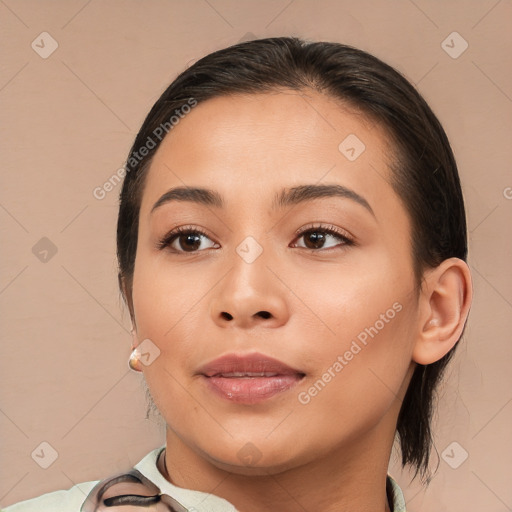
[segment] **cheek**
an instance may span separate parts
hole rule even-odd
[[[317,328],[323,327],[321,341],[315,340],[313,329],[305,336],[303,350],[307,355],[312,370],[305,389],[298,398],[300,403],[311,408],[310,413],[314,416],[328,409],[332,417],[345,417],[348,411],[362,413],[357,416],[362,419],[371,414],[377,418],[392,404],[402,385],[410,365],[414,336],[416,303],[411,291],[412,276],[404,276],[389,266],[384,265],[376,269],[368,266],[364,272],[340,272],[338,279],[333,279],[332,269],[329,275],[316,274],[314,287],[305,287],[297,292],[307,298],[307,304],[318,314]]]
[[[146,257],[142,254],[136,263],[133,285],[133,299],[137,330],[138,342],[149,339],[158,347],[158,356],[151,365],[143,368],[145,378],[157,407],[169,421],[171,416],[169,412],[191,407],[190,396],[185,390],[189,379],[194,370],[193,361],[204,359],[203,351],[207,348],[198,343],[198,339],[205,339],[199,330],[205,323],[204,312],[201,308],[208,290],[208,280],[204,275],[183,271],[178,268],[169,273],[162,258]]]
[[[141,253],[136,260],[133,283],[133,301],[139,342],[149,338],[158,348],[158,356],[150,365],[143,367],[144,377],[157,407],[169,424],[180,420],[175,417],[176,411],[188,410],[192,415],[194,406],[186,389],[192,368],[188,366],[191,356],[200,353],[201,347],[197,347],[197,333],[190,327],[200,322],[198,311],[200,299],[205,293],[205,278],[192,273],[183,271],[176,267],[170,273],[166,268],[165,262],[161,255],[156,256],[146,253]]]
[[[379,315],[369,315],[367,321],[352,326],[353,335],[340,336],[336,344],[336,349],[330,348],[323,353],[322,371],[309,379],[309,386],[299,398],[299,402],[309,409],[306,413],[311,418],[321,418],[322,428],[326,436],[350,438],[356,436],[378,424],[392,406],[400,403],[403,398],[401,394],[405,379],[411,363],[412,315],[407,311],[408,305],[395,302],[395,309],[382,309],[388,323]]]
[[[142,254],[136,261],[133,284],[133,300],[139,336],[153,337],[165,343],[173,338],[177,332],[183,331],[183,325],[198,320],[198,310],[208,291],[212,286],[209,282],[208,275],[200,271],[190,272],[187,268],[174,264],[171,272],[165,261],[165,254],[154,256]]]
[[[376,331],[389,333],[391,325],[397,323],[395,319],[401,320],[405,316],[401,311],[405,306],[404,301],[410,306],[410,291],[412,287],[412,274],[408,275],[398,268],[391,255],[378,251],[361,252],[349,254],[344,263],[339,265],[311,264],[311,268],[299,268],[294,280],[293,290],[307,315],[302,315],[303,318],[313,318],[329,343],[324,346],[340,350],[346,343],[359,336],[362,343]]]

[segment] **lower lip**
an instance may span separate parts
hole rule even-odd
[[[278,394],[285,392],[297,384],[303,377],[297,374],[291,375],[280,375],[273,377],[255,377],[239,378],[217,377],[204,377],[209,388],[219,396],[232,402],[244,404],[252,404],[264,401]]]

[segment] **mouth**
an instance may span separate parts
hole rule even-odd
[[[261,354],[254,353],[246,355],[229,354],[213,361],[201,368],[198,373],[202,376],[209,391],[224,399],[235,403],[246,404],[253,404],[267,400],[276,395],[286,392],[300,382],[304,377],[306,373],[291,367],[280,361]]]

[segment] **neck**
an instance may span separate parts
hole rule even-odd
[[[220,467],[192,450],[169,429],[167,435],[167,445],[163,472],[167,479],[177,486],[213,494],[229,501],[241,512],[261,512],[271,510],[283,512],[303,512],[308,509],[320,512],[390,512],[386,491],[387,470],[394,433],[394,429],[387,429],[387,439],[383,439],[382,428],[369,432],[363,440],[351,441],[349,448],[345,445],[333,450],[327,455],[311,462],[294,466],[284,470],[268,467],[255,476],[237,473],[235,467],[231,471]]]

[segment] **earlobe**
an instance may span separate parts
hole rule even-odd
[[[133,326],[131,330],[132,338],[132,350],[128,360],[129,367],[133,370],[137,372],[142,372],[142,363],[141,365],[139,350],[137,350],[138,344],[139,346],[138,338],[136,330]]]
[[[439,360],[451,350],[460,338],[468,315],[472,299],[472,287],[470,271],[467,263],[458,258],[451,258],[443,261],[438,267],[426,273],[420,296],[420,310],[417,340],[413,351],[412,358],[417,364],[427,365]]]
[[[131,351],[128,362],[130,369],[137,372],[142,372],[142,366],[139,352],[137,348],[139,344],[136,324],[132,301],[131,290],[127,285],[125,279],[119,276],[119,283],[126,303],[129,309],[132,326],[130,331],[132,338],[131,347]]]

